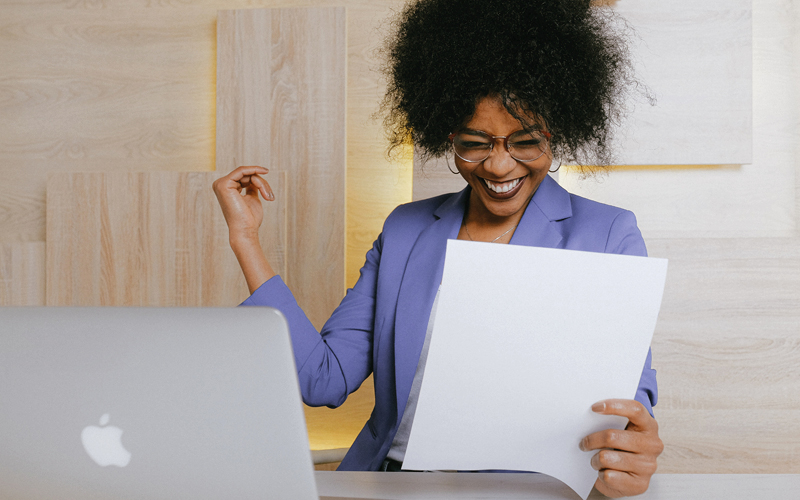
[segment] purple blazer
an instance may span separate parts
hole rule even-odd
[[[374,374],[375,406],[369,419],[340,465],[339,470],[377,470],[386,457],[404,411],[423,344],[433,301],[442,277],[447,239],[457,238],[469,195],[469,186],[462,191],[399,206],[386,219],[382,232],[368,253],[358,281],[348,292],[320,333],[313,327],[279,276],[269,279],[242,305],[267,305],[281,310],[289,323],[303,401],[312,406],[339,406],[370,374]],[[537,189],[509,244],[646,256],[646,249],[633,213],[570,194],[548,176]],[[635,398],[651,411],[657,400],[656,377],[648,354]]]

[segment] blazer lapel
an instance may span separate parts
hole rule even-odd
[[[406,405],[426,334],[433,302],[442,278],[447,239],[457,239],[469,192],[467,188],[447,199],[433,214],[438,219],[420,233],[410,253],[399,290],[395,323],[395,367],[397,395],[398,420],[402,415]]]
[[[550,177],[546,176],[534,194],[509,244],[553,248],[558,248],[563,238],[559,225],[554,222],[572,217],[571,205],[569,193]]]

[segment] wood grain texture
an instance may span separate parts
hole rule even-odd
[[[365,261],[365,255],[381,231],[384,220],[396,206],[411,200],[411,182],[412,162],[410,158],[394,158],[390,160],[387,156],[387,144],[380,117],[377,115],[385,87],[377,72],[382,63],[378,50],[389,28],[387,16],[391,14],[390,9],[399,9],[404,0],[387,1],[381,2],[364,2],[360,5],[347,4],[348,36],[347,141],[348,145],[347,162],[347,284],[352,287],[359,275],[359,270]]]
[[[659,473],[683,473],[796,474],[800,468],[800,411],[795,410],[747,409],[709,410],[659,410],[658,415],[661,436],[665,443],[665,450],[659,461]]]
[[[570,192],[609,204],[624,207],[635,212],[645,238],[759,238],[792,237],[797,233],[798,196],[797,170],[800,147],[797,134],[797,124],[800,120],[800,97],[794,76],[800,60],[800,45],[796,28],[798,3],[787,0],[764,0],[753,3],[753,160],[751,165],[698,165],[679,168],[668,166],[617,168],[607,177],[584,179],[566,169],[562,169],[560,181]]]
[[[445,193],[456,192],[462,189],[466,186],[466,182],[461,175],[453,174],[451,170],[456,171],[452,156],[449,158],[437,158],[424,161],[416,154],[414,158],[413,181],[413,190],[412,194],[413,200],[420,200],[436,196]]]
[[[656,3],[646,0],[619,0],[612,6],[637,32],[632,44],[637,77],[647,85],[658,101],[654,107],[643,101],[631,101],[632,112],[618,132],[619,165],[736,164],[749,164],[753,159],[752,57],[753,53],[751,0],[674,0],[668,3]]]
[[[0,243],[0,306],[40,306],[45,304],[45,242],[29,242],[27,243]]]
[[[217,173],[140,172],[136,173],[96,173],[52,174],[48,180],[47,261],[47,306],[228,306],[237,304],[247,297],[247,288],[237,262],[229,248],[227,228],[210,187]],[[285,175],[274,174],[272,186],[277,198],[266,211],[260,234],[262,244],[276,269],[285,269],[286,244]]]
[[[654,367],[658,372],[659,402],[655,409],[666,448],[658,466],[661,472],[796,473],[800,471],[800,354],[800,238],[775,239],[669,239],[648,241],[650,255],[669,259],[669,267],[662,308],[652,345]]]
[[[320,329],[343,296],[345,280],[345,135],[346,35],[345,12],[343,8],[310,8],[306,9],[256,9],[220,12],[218,21],[217,82],[217,166],[220,171],[230,171],[234,160],[244,165],[260,165],[290,171],[287,204],[287,247],[290,252],[283,278],[314,325]]]
[[[20,3],[0,6],[0,66],[4,68],[0,81],[0,170],[5,182],[0,183],[0,234],[7,242],[44,240],[46,175],[50,172],[157,170],[213,170],[213,60],[209,56],[213,48],[213,18],[195,9],[169,13],[148,10],[110,8],[113,2],[94,2],[96,8],[84,9],[65,2],[60,4]]]

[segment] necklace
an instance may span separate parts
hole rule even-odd
[[[490,243],[492,243],[496,242],[504,236],[513,230],[519,225],[517,224],[516,224],[510,228],[503,233],[501,235],[490,241]],[[466,224],[467,223],[463,223],[464,227],[466,231],[467,235],[471,241],[475,241],[473,237],[472,237]]]

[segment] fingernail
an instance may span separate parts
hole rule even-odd
[[[605,402],[599,402],[594,404],[591,408],[593,412],[601,413],[605,411],[606,407],[606,406]]]
[[[585,439],[582,439],[579,444],[579,448],[583,451],[587,451],[585,443]]]

